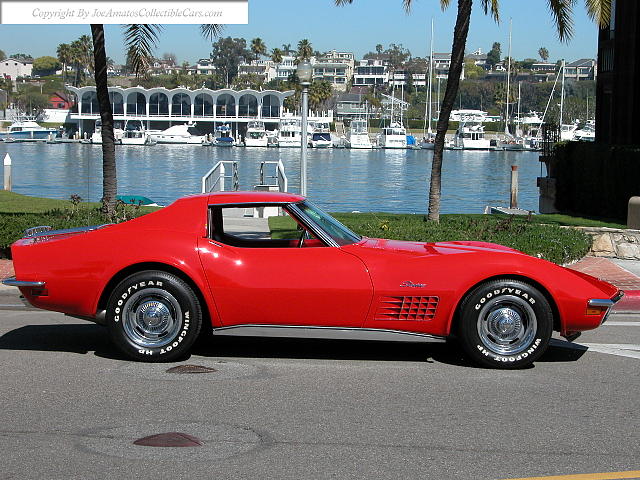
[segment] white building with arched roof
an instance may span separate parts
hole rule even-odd
[[[229,89],[212,90],[205,88],[194,90],[183,88],[167,89],[163,87],[146,89],[139,86],[130,88],[108,87],[115,121],[140,120],[145,124],[147,129],[165,129],[176,124],[195,122],[203,133],[212,133],[217,124],[230,124],[235,134],[239,131],[244,132],[249,121],[262,120],[269,127],[275,128],[284,112],[284,99],[293,95],[294,91],[281,92],[273,90],[260,91],[249,89],[237,91]],[[80,134],[93,132],[95,123],[100,117],[99,108],[95,86],[75,87],[65,87],[77,97],[77,111],[70,112],[70,119],[78,123]]]

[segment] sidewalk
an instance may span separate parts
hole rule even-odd
[[[599,257],[586,257],[568,268],[586,273],[606,281],[625,291],[625,296],[616,306],[615,310],[629,312],[629,311],[640,312],[640,261],[622,260]],[[4,259],[0,259],[0,279],[6,278],[14,275],[13,265],[12,261]],[[12,289],[15,287],[6,287],[0,284],[0,289]]]
[[[640,312],[640,261],[612,259],[601,257],[584,257],[583,259],[568,267],[570,268],[588,274],[606,281],[616,286],[625,292],[623,299],[619,302],[613,310],[619,312]]]

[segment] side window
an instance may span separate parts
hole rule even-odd
[[[297,222],[286,210],[276,205],[266,205],[228,206],[210,206],[210,235],[211,239],[220,243],[243,248],[314,248],[327,246],[311,232]]]

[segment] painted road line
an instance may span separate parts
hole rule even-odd
[[[551,346],[571,349],[585,351],[589,351],[625,357],[631,358],[640,359],[640,345],[632,344],[610,344],[588,343],[575,343],[552,339],[550,343]]]
[[[606,327],[607,326],[640,326],[640,322],[631,321],[627,322],[623,321],[608,321],[602,326]]]
[[[504,480],[608,480],[631,479],[640,479],[640,470],[636,471],[611,472],[603,473],[579,474],[554,476],[534,477],[529,477],[506,479]]]

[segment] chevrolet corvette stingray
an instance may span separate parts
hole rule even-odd
[[[18,287],[31,305],[104,324],[116,346],[130,358],[143,361],[172,361],[187,354],[202,329],[221,335],[367,339],[393,341],[442,341],[452,337],[475,363],[488,367],[517,368],[531,364],[545,352],[553,330],[570,339],[602,324],[622,292],[610,284],[501,245],[474,241],[426,243],[360,237],[302,196],[284,193],[256,192],[222,192],[185,197],[160,210],[123,223],[56,231],[44,226],[30,229],[12,247],[15,275],[3,282]],[[292,225],[290,238],[273,238],[267,228],[258,229],[248,217],[288,216]]]

